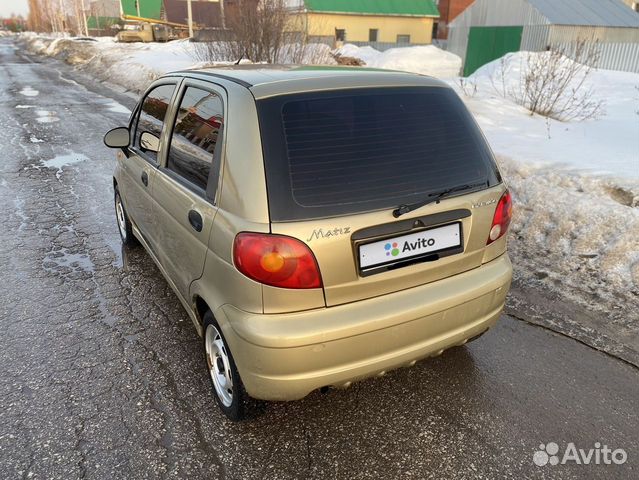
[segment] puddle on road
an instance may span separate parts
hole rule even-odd
[[[14,201],[14,207],[15,205],[14,211],[15,215],[21,220],[20,226],[18,227],[18,231],[24,231],[28,225],[29,218],[26,214],[24,210],[24,205],[25,203],[23,199],[16,198]]]
[[[117,102],[113,101],[109,101],[109,102],[105,104],[109,111],[128,115],[132,112],[129,109]]]
[[[43,161],[42,162],[45,167],[52,168],[57,168],[56,176],[59,180],[63,172],[63,168],[85,161],[89,159],[88,157],[82,154],[73,152],[66,154],[58,155],[52,159]]]
[[[34,89],[30,86],[25,86],[19,93],[24,96],[30,97],[34,97],[39,95],[39,91]]]
[[[38,116],[39,117],[35,120],[41,123],[51,123],[60,121],[59,117],[55,116],[57,112],[51,111],[43,110],[39,110],[36,112]]]
[[[95,270],[94,264],[86,253],[71,253],[66,249],[61,249],[61,250],[49,252],[45,257],[43,261],[43,266],[46,271],[53,273],[64,275],[83,272],[93,274]]]

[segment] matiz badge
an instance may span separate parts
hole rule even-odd
[[[491,200],[485,201],[472,204],[472,208],[478,208],[490,205],[496,204],[497,202],[496,198]]]

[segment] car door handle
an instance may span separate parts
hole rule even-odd
[[[202,231],[203,227],[203,222],[202,217],[199,212],[198,212],[194,210],[190,210],[188,214],[188,218],[191,225],[195,231],[200,232]]]
[[[148,186],[148,175],[146,171],[143,171],[141,174],[141,180],[145,187]]]

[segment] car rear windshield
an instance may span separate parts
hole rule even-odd
[[[401,204],[416,202],[444,189],[467,184],[493,186],[501,181],[488,146],[467,109],[453,90],[441,87],[409,87],[342,90],[277,96],[257,101],[264,155],[271,222],[296,221],[353,214],[395,207]]]

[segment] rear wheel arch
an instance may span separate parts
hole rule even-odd
[[[198,294],[194,294],[193,301],[194,311],[196,315],[198,323],[202,327],[204,323],[204,317],[207,312],[210,311],[213,313],[212,310],[204,298]]]

